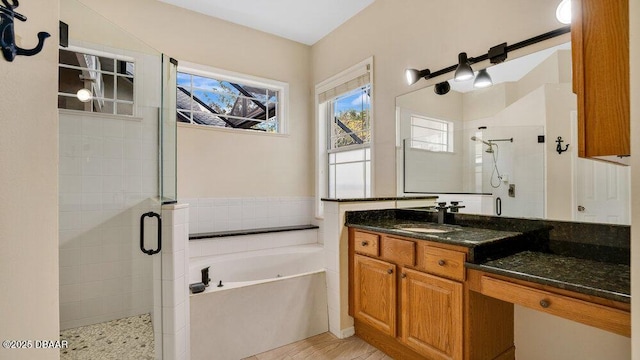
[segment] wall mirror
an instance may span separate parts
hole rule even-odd
[[[628,167],[577,157],[577,136],[576,97],[572,91],[571,43],[557,45],[486,68],[494,84],[485,88],[473,88],[473,79],[465,82],[449,81],[451,90],[443,95],[436,94],[432,85],[396,98],[397,159],[397,173],[398,195],[436,194],[443,200],[461,200],[466,207],[463,212],[518,217],[628,224],[630,211],[629,188],[630,171]],[[561,149],[567,151],[560,153],[556,152],[558,136],[562,138]]]

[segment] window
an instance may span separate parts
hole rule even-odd
[[[133,61],[111,55],[97,55],[87,51],[74,51],[67,48],[59,50],[59,75],[58,108],[100,113],[124,115],[134,115],[134,87],[135,65]],[[90,94],[85,101],[80,101],[78,92],[83,89]]]
[[[346,71],[316,86],[316,94],[318,103],[319,135],[319,176],[318,183],[320,187],[318,192],[319,197],[340,198],[362,198],[371,196],[371,180],[372,176],[371,157],[371,111],[372,107],[371,96],[372,92],[371,75],[372,59],[368,59]],[[319,201],[317,214],[322,215],[322,206]]]
[[[184,72],[178,72],[177,83],[177,118],[179,122],[218,127],[259,131],[271,133],[283,133],[282,121],[283,115],[282,106],[285,87],[272,85],[249,80],[227,78],[223,76],[206,76]]]
[[[356,198],[371,196],[370,177],[370,171],[371,161],[369,145],[370,141],[370,94],[371,86],[368,84],[362,87],[329,101],[328,105],[330,109],[328,123],[329,138],[328,147],[329,186],[328,193],[329,197]]]
[[[416,115],[411,115],[411,147],[413,148],[439,152],[453,152],[453,123],[451,122],[424,117]]]

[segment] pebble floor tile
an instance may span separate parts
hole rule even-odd
[[[67,340],[69,345],[67,349],[60,349],[60,360],[154,360],[154,334],[150,314],[135,316],[61,331],[60,340]]]

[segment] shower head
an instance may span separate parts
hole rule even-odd
[[[473,141],[477,141],[481,142],[486,145],[490,147],[493,145],[489,142],[487,142],[481,139],[476,137],[477,136],[472,136],[471,139]]]
[[[485,152],[488,153],[494,153],[494,151],[492,145],[490,144]]]

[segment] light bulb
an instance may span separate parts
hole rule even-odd
[[[562,0],[558,6],[556,10],[556,17],[558,21],[564,24],[570,24],[571,22],[571,1],[569,0]]]
[[[483,69],[478,72],[478,74],[475,79],[473,86],[476,88],[485,88],[490,86],[493,85],[492,80],[486,69]]]
[[[78,91],[76,95],[79,101],[83,102],[87,102],[91,100],[92,98],[92,94],[90,90],[84,88],[79,90]]]

